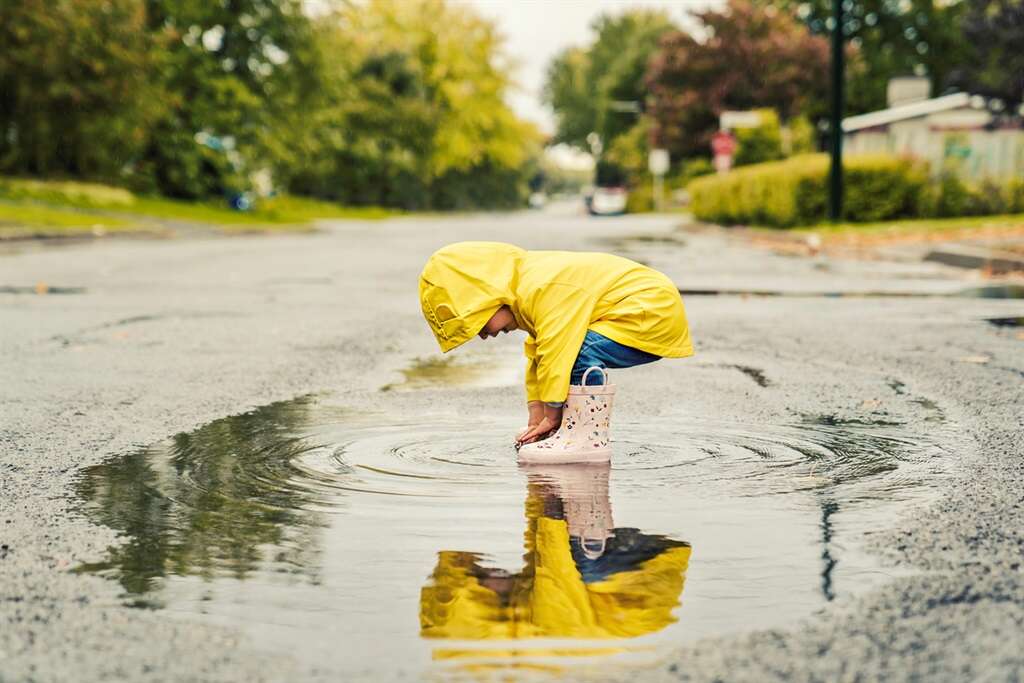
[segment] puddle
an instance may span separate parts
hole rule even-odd
[[[82,294],[86,292],[86,288],[82,287],[68,286],[55,286],[44,283],[39,283],[32,286],[0,286],[0,294],[10,294],[55,295]]]
[[[766,376],[763,370],[749,366],[734,364],[725,366],[738,370],[750,378],[760,387],[768,387],[771,383]]]
[[[728,289],[700,288],[678,289],[682,296],[727,296],[829,298],[945,298],[954,297],[1000,299],[1015,299],[1024,298],[1024,285],[1003,284],[971,288],[948,293],[940,292],[892,291],[837,291],[744,289]]]
[[[998,327],[1020,327],[1024,326],[1024,316],[1020,317],[1010,317],[990,318],[986,320],[991,324]]]
[[[963,290],[959,295],[964,297],[975,298],[998,299],[1020,299],[1024,298],[1024,285],[1018,284],[1001,284],[999,285],[990,285]]]
[[[600,241],[615,250],[630,252],[635,248],[666,246],[681,248],[686,247],[687,241],[677,233],[653,233],[651,234],[642,234],[619,237],[605,238]]]
[[[665,417],[616,425],[614,467],[576,466],[519,468],[508,440],[519,423],[508,417],[479,420],[488,427],[471,431],[452,417],[426,414],[398,424],[303,397],[217,421],[86,470],[76,490],[89,517],[122,533],[123,541],[103,561],[78,568],[119,580],[128,603],[242,629],[259,647],[316,662],[348,679],[372,671],[371,679],[411,678],[547,678],[653,665],[671,646],[716,634],[781,625],[884,581],[889,575],[859,548],[863,533],[889,527],[905,506],[928,500],[954,455],[939,443],[895,427],[841,423],[827,419],[770,427]],[[931,425],[930,439],[948,438],[944,426]]]
[[[522,383],[523,361],[518,357],[507,354],[489,354],[478,352],[474,354],[467,353],[457,356],[449,355],[415,359],[409,367],[400,371],[403,376],[403,381],[382,386],[380,391],[405,390],[416,390],[440,387],[489,387],[508,386]]]

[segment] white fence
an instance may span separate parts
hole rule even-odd
[[[1024,129],[979,130],[946,130],[917,122],[909,121],[890,124],[888,130],[870,129],[844,135],[844,151],[849,154],[885,152],[899,156],[910,156],[928,161],[932,173],[936,174],[944,170],[952,170],[968,179],[1024,177]]]

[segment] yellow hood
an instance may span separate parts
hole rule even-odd
[[[449,245],[437,251],[429,259],[420,276],[419,289],[422,312],[444,353],[456,348],[478,334],[489,319],[503,305],[511,305],[515,302],[514,283],[518,260],[525,254],[524,250],[509,244],[490,242],[462,242]]]

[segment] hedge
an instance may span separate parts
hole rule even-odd
[[[799,155],[785,160],[742,167],[726,174],[698,178],[688,185],[694,215],[701,220],[730,224],[740,223],[787,227],[817,223],[826,218],[828,190],[829,158],[823,154]],[[925,167],[909,160],[882,155],[851,156],[844,161],[845,188],[843,216],[845,221],[864,222],[920,215],[928,179]]]

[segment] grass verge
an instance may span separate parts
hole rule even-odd
[[[346,219],[375,220],[401,215],[397,211],[375,207],[347,207],[319,200],[284,195],[258,201],[253,210],[237,211],[221,203],[183,201],[159,197],[140,197],[120,188],[98,184],[73,181],[53,181],[0,177],[0,238],[102,234],[108,232],[144,232],[165,231],[170,224],[187,227],[193,223],[195,227],[230,233],[254,232],[308,231],[313,229],[312,222],[321,219]]]
[[[32,204],[22,204],[0,201],[0,239],[43,237],[94,236],[120,232],[138,232],[142,229],[137,223],[123,218],[69,208],[64,209]]]
[[[956,233],[970,232],[978,234],[986,233],[1003,234],[1024,233],[1024,214],[961,217],[934,219],[913,219],[867,223],[844,223],[832,224],[826,223],[790,230],[788,232],[805,235],[815,233],[824,238],[847,238],[870,237],[912,238],[927,237],[947,238]]]

